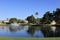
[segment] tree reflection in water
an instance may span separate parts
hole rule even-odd
[[[33,36],[33,35],[35,31],[35,30],[33,26],[30,26],[27,31],[27,32]]]
[[[32,35],[32,37],[44,37],[44,36],[40,29],[40,26],[30,26],[27,31],[28,33]]]
[[[31,34],[32,37],[38,37],[42,35],[43,37],[60,37],[60,26],[56,26],[56,28],[55,31],[54,31],[51,29],[52,26],[30,26],[28,27],[28,30],[26,30],[28,34]],[[13,28],[9,28],[9,29],[11,32],[16,32],[17,30],[21,30],[21,27],[20,28],[18,28],[17,29],[15,28],[14,30]],[[27,26],[24,27],[22,26],[23,28],[22,30],[24,30],[25,27]],[[37,30],[37,32],[36,31]],[[37,34],[36,34],[37,33]]]
[[[54,30],[51,29],[51,27],[54,27],[52,26],[43,26],[41,29],[41,30],[43,33],[45,37],[60,37],[60,26],[54,26],[55,27],[57,28]]]
[[[16,32],[17,30],[18,29],[14,29],[10,27],[9,26],[9,30],[12,32]]]

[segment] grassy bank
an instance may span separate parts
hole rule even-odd
[[[8,24],[0,24],[0,26],[6,26],[10,24]]]
[[[60,38],[16,38],[12,37],[14,38],[10,37],[0,37],[0,40],[60,40]]]

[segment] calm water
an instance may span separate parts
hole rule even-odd
[[[28,26],[22,26],[16,27],[4,26],[0,26],[0,36],[4,36],[15,37],[38,37],[43,38],[44,36],[41,30],[39,30],[41,29],[37,27],[36,29],[36,27],[32,28],[31,28]]]
[[[60,26],[43,26],[45,25],[41,26],[31,26],[25,25],[27,26],[17,26],[19,27],[15,26],[0,26],[0,36],[4,36],[13,37],[37,37],[41,38],[48,37],[60,37]]]

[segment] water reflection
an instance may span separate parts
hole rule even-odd
[[[52,26],[51,29],[54,33],[56,30],[56,26]]]
[[[9,30],[9,26],[0,26],[0,30],[10,31]]]
[[[14,28],[9,26],[0,26],[0,36],[5,36],[18,37],[44,37],[41,31],[36,29],[41,29],[37,27],[38,28],[34,27],[31,27],[27,25],[25,26],[19,26],[18,28]],[[29,30],[30,27],[32,30],[32,32],[30,29],[30,33],[28,32]],[[33,32],[33,30],[34,30],[34,31]],[[31,35],[31,33],[32,33],[32,34]]]
[[[45,25],[41,26],[32,26],[24,25],[26,26],[21,26],[14,28],[14,26],[10,27],[11,26],[0,26],[0,36],[5,36],[18,37],[41,37],[39,38],[43,37],[41,38],[46,37],[60,37],[60,26],[43,26]]]
[[[60,35],[60,27],[58,26],[51,26],[50,36],[53,37],[59,37]]]
[[[15,32],[19,30],[28,30],[28,27],[30,26],[26,25],[24,26],[9,26],[9,30],[12,32]]]
[[[45,37],[60,37],[60,26],[46,26],[42,28],[41,29],[41,30],[43,33]]]
[[[40,26],[30,26],[28,30],[26,31],[30,34],[31,34],[32,37],[44,37],[44,36],[41,30],[40,31]]]
[[[34,35],[32,36],[37,37],[44,37],[43,33],[39,30],[35,30]]]

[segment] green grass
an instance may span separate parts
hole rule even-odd
[[[0,26],[7,26],[9,24],[0,24]]]
[[[0,40],[60,40],[60,38],[16,38],[12,37],[14,38],[10,37],[0,37]]]

